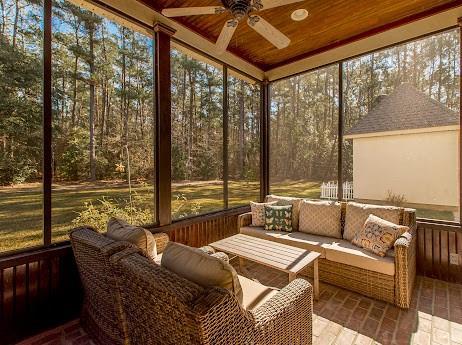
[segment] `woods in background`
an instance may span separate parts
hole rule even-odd
[[[272,84],[271,127],[270,177],[274,181],[291,179],[296,180],[321,181],[336,180],[337,174],[338,92],[338,65],[334,65],[277,82]],[[344,126],[345,132],[373,108],[376,99],[379,95],[391,93],[395,87],[404,82],[410,83],[417,88],[454,111],[459,111],[459,29],[449,31],[344,62],[343,80],[344,88]],[[353,169],[352,142],[346,140],[343,144],[343,179],[351,181]]]

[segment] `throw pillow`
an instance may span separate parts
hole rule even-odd
[[[208,254],[198,248],[194,248],[181,244],[170,241],[162,255],[161,266],[175,273],[180,276],[193,282],[203,287],[221,287],[232,291],[241,304],[243,300],[243,292],[235,269],[221,257],[217,257]]]
[[[346,206],[345,225],[343,236],[344,240],[352,241],[357,232],[361,230],[369,215],[373,214],[374,215],[395,224],[399,224],[401,215],[403,211],[402,208],[391,206],[383,206],[364,204],[353,202],[348,202]]]
[[[265,230],[272,230],[281,231],[292,232],[293,229],[292,224],[292,205],[283,206],[271,205],[267,205],[265,208]]]
[[[142,250],[150,257],[154,260],[156,259],[157,253],[156,243],[153,234],[149,231],[141,227],[135,226],[128,223],[123,220],[116,218],[110,218],[107,225],[107,231],[106,236],[116,241],[124,241],[129,242],[133,244]]]
[[[409,229],[408,227],[395,224],[371,214],[367,219],[362,230],[357,233],[351,242],[356,246],[361,247],[382,257],[386,255],[387,251],[391,249],[398,238]]]
[[[276,204],[276,201],[272,201],[274,202],[260,203],[254,202],[250,202],[252,217],[252,226],[264,226],[265,224],[265,205],[272,205]]]
[[[266,198],[266,202],[271,202],[276,201],[278,206],[283,206],[292,205],[292,227],[294,231],[298,231],[299,227],[299,214],[300,204],[302,200],[301,198],[289,197],[273,195],[268,195]]]
[[[315,201],[303,200],[300,205],[299,226],[299,231],[302,232],[317,235],[338,238],[342,238],[341,233],[341,206],[339,202],[329,201]]]

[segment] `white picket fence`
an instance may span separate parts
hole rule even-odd
[[[333,181],[328,181],[330,182],[323,182],[321,186],[321,198],[324,199],[329,199],[329,200],[333,199],[337,199],[338,190],[338,186],[337,182]],[[343,183],[343,199],[346,200],[352,200],[353,198],[353,182],[348,181]]]

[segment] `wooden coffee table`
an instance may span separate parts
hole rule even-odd
[[[283,244],[242,234],[238,234],[210,244],[213,249],[220,251],[239,257],[241,269],[243,269],[243,259],[251,261],[288,273],[290,282],[296,278],[297,274],[313,263],[314,296],[317,301],[319,297],[318,259],[321,253],[314,252]]]

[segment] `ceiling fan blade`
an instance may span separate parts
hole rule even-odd
[[[247,21],[249,26],[262,36],[279,49],[282,49],[286,47],[290,44],[290,39],[280,31],[273,26],[268,22],[259,16],[253,16],[249,17]]]
[[[162,14],[167,17],[191,16],[197,15],[216,14],[222,13],[226,10],[222,7],[212,6],[208,6],[204,7],[195,7],[173,8],[167,8],[162,10]]]
[[[305,1],[303,0],[261,0],[261,5],[262,3],[263,7],[261,10],[265,10],[271,8],[287,5],[294,3],[301,2]]]
[[[228,20],[225,24],[217,40],[216,45],[217,50],[219,54],[221,54],[225,52],[233,36],[235,31],[237,28],[238,22],[232,20]]]

